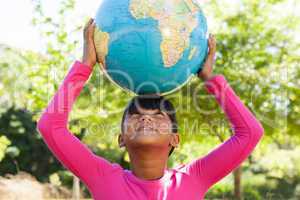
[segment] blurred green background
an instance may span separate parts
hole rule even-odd
[[[296,0],[255,0],[251,1],[241,0],[214,0],[201,3],[204,12],[208,19],[210,32],[216,34],[218,45],[218,52],[215,71],[224,75],[245,104],[254,112],[265,128],[265,137],[250,157],[233,173],[212,188],[207,195],[206,199],[247,199],[251,200],[268,199],[300,199],[300,42],[300,2]],[[63,79],[73,61],[81,58],[82,44],[82,26],[89,16],[76,18],[77,0],[60,0],[52,13],[48,13],[46,1],[30,1],[32,12],[31,22],[40,35],[42,47],[38,50],[28,50],[8,45],[4,42],[0,44],[0,175],[17,174],[23,171],[33,175],[40,182],[49,182],[54,185],[72,188],[76,182],[71,173],[65,170],[52,155],[36,130],[36,121]],[[131,96],[117,88],[96,67],[95,71],[80,96],[74,107],[70,121],[70,129],[97,154],[129,169],[128,154],[117,146],[117,136],[120,131],[120,123],[123,110]],[[170,158],[169,167],[185,163],[204,155],[220,143],[230,137],[230,128],[226,119],[213,98],[207,95],[202,83],[195,77],[190,83],[177,92],[168,96],[177,108],[177,116],[180,128],[181,143]],[[81,185],[84,197],[90,197],[86,189]]]

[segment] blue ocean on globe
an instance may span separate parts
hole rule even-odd
[[[98,9],[95,19],[96,24],[95,37],[95,44],[98,57],[108,78],[122,88],[139,95],[154,94],[165,95],[175,91],[187,83],[191,76],[200,70],[207,54],[207,24],[206,19],[199,5],[191,0],[103,0]]]

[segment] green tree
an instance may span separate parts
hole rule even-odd
[[[293,8],[299,8],[299,3],[295,0],[236,1],[232,2],[223,0],[218,2],[214,0],[204,4],[203,10],[211,21],[210,28],[212,32],[216,34],[218,41],[218,56],[216,64],[216,72],[224,74],[236,92],[248,107],[255,113],[259,120],[263,122],[266,134],[258,153],[250,157],[249,162],[239,168],[235,176],[235,189],[237,198],[241,198],[240,192],[243,185],[245,194],[250,194],[257,197],[257,192],[250,191],[249,187],[244,185],[242,179],[242,174],[246,176],[249,172],[264,176],[268,173],[262,169],[257,172],[255,166],[259,165],[257,158],[267,152],[270,144],[275,144],[278,149],[293,149],[299,144],[300,116],[300,108],[299,99],[300,95],[299,42],[296,38],[299,33],[299,16],[292,12]],[[59,10],[53,15],[46,15],[43,1],[32,1],[35,6],[33,23],[41,32],[45,45],[45,51],[38,54],[31,52],[23,52],[5,47],[1,49],[8,49],[4,57],[0,57],[1,97],[1,113],[5,113],[10,107],[23,108],[32,113],[33,120],[37,119],[49,100],[57,89],[73,60],[80,55],[80,35],[84,18],[80,24],[70,24],[64,19],[72,13],[76,2],[72,0],[61,0]],[[117,135],[120,131],[120,121],[123,109],[131,96],[110,83],[97,67],[89,82],[85,87],[75,106],[70,122],[72,131],[86,143],[99,155],[108,159],[113,162],[117,162],[128,168],[128,155],[117,147]],[[202,84],[195,78],[179,91],[167,97],[176,105],[181,137],[181,147],[175,151],[170,160],[170,166],[189,161],[205,154],[212,148],[230,136],[230,128],[221,111],[212,97],[207,95]],[[223,197],[219,194],[227,194],[231,198],[231,188],[217,186],[208,193],[210,198]],[[291,12],[281,12],[286,9]]]

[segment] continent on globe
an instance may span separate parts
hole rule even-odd
[[[195,29],[199,22],[195,16],[197,12],[201,11],[200,7],[191,0],[156,0],[132,0],[130,6],[130,10],[132,15],[137,19],[147,18],[150,17],[158,20],[159,24],[159,29],[161,33],[162,37],[162,41],[160,47],[163,56],[164,66],[167,67],[171,67],[177,63],[182,56],[185,49],[189,47],[190,43],[190,38],[191,32]]]

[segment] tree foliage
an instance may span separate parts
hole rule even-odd
[[[269,153],[270,145],[275,145],[277,149],[293,150],[300,140],[299,134],[300,126],[300,69],[299,34],[300,16],[292,11],[300,6],[296,0],[282,0],[248,1],[242,0],[233,2],[224,0],[220,1],[213,0],[205,4],[203,10],[210,22],[210,31],[216,34],[218,42],[218,54],[216,62],[216,73],[222,73],[243,101],[256,115],[263,124],[265,129],[265,138],[258,151],[249,159],[250,165],[258,168],[251,168],[248,164],[244,166],[244,171],[255,174],[267,174],[274,170],[266,172],[257,160]],[[40,30],[45,47],[43,52],[25,52],[2,45],[0,49],[0,76],[1,80],[0,89],[1,100],[0,115],[0,155],[14,155],[20,166],[20,170],[28,170],[38,176],[47,176],[57,169],[39,172],[28,169],[27,165],[34,165],[35,161],[29,156],[36,151],[45,152],[41,140],[34,129],[34,122],[39,116],[58,87],[75,58],[80,58],[81,48],[81,32],[85,19],[80,20],[78,24],[68,23],[69,16],[72,16],[76,2],[72,0],[61,0],[59,8],[55,14],[48,15],[43,1],[33,1],[35,16],[32,23]],[[128,155],[117,146],[117,136],[120,132],[120,123],[123,110],[131,96],[125,92],[111,84],[97,66],[95,71],[77,101],[70,118],[70,127],[73,133],[80,137],[95,152],[113,162],[117,162],[128,168]],[[167,97],[176,105],[181,138],[181,147],[175,151],[170,159],[170,166],[188,162],[206,153],[217,144],[229,137],[231,133],[229,125],[222,112],[212,97],[207,95],[202,83],[197,78],[193,78],[190,82],[179,91]],[[24,111],[28,114],[25,118],[16,118],[18,126],[8,125],[6,119],[14,111],[16,116],[25,116]],[[47,154],[46,158],[34,157],[42,165],[47,165],[51,156]],[[249,191],[253,196],[258,195],[245,186],[245,191]],[[26,136],[19,133],[21,128],[25,129]],[[8,156],[1,163],[9,163]],[[282,176],[276,179],[282,181],[286,177]],[[219,189],[217,185],[210,195]],[[281,12],[286,9],[292,12]],[[24,128],[30,124],[30,129]],[[294,185],[299,183],[295,180]]]

